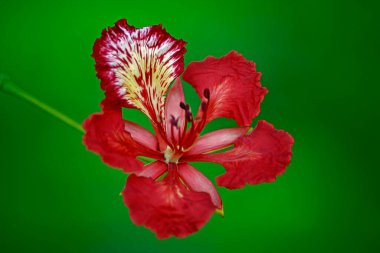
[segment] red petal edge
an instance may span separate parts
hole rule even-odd
[[[197,231],[206,224],[216,209],[212,202],[209,194],[202,192],[193,192],[186,189],[181,183],[173,184],[169,184],[164,180],[156,182],[150,178],[136,176],[133,174],[128,177],[126,185],[123,191],[124,202],[130,210],[130,215],[133,222],[137,225],[143,225],[156,233],[157,238],[162,239],[173,236],[183,238]]]
[[[188,164],[184,163],[179,165],[178,172],[185,184],[193,191],[200,192],[204,192],[208,193],[211,197],[212,201],[217,209],[222,210],[223,208],[221,199],[215,187],[211,181],[195,168]]]
[[[158,142],[156,136],[149,131],[143,127],[133,122],[124,120],[125,128],[126,131],[131,134],[131,137],[136,141],[149,148],[153,150],[158,150]]]
[[[143,163],[134,158],[137,156],[144,156],[156,158],[159,157],[159,153],[134,140],[129,132],[125,131],[125,125],[121,113],[121,109],[109,106],[111,103],[105,100],[102,102],[103,112],[101,113],[95,113],[91,115],[84,121],[83,125],[85,132],[83,139],[83,142],[88,149],[100,155],[105,163],[112,167],[121,168],[127,173],[142,170]]]
[[[231,189],[241,188],[248,184],[257,184],[265,182],[271,182],[276,180],[276,176],[278,176],[285,172],[286,167],[290,163],[292,154],[291,150],[294,140],[290,134],[282,130],[276,130],[272,125],[265,121],[260,120],[254,130],[249,134],[237,140],[233,149],[222,153],[213,154],[197,155],[186,157],[183,162],[194,161],[203,161],[219,163],[225,167],[226,173],[216,178],[216,181],[218,185]]]
[[[150,178],[154,180],[155,180],[165,173],[167,171],[168,167],[166,163],[160,161],[157,161],[153,162],[144,166],[142,170],[136,173],[137,176]]]
[[[202,61],[198,62],[193,62],[189,64],[183,75],[183,79],[192,85],[196,90],[199,96],[203,98],[205,89],[209,89],[210,93],[210,99],[207,111],[208,122],[218,117],[225,117],[234,119],[239,126],[250,126],[252,119],[258,115],[260,111],[260,104],[267,92],[266,88],[262,87],[259,81],[262,74],[256,71],[256,67],[254,62],[249,61],[235,51],[232,51],[221,58],[209,57]]]
[[[227,128],[214,131],[206,134],[198,138],[197,138],[195,142],[191,148],[185,155],[194,155],[214,151],[225,148],[229,146],[234,143],[239,138],[245,135],[249,129],[247,126],[242,128]]]
[[[222,163],[227,172],[216,179],[218,185],[232,189],[244,187],[245,184],[257,184],[265,182],[272,182],[276,180],[276,177],[284,173],[286,168],[290,163],[292,154],[291,150],[294,140],[290,134],[284,131],[274,129],[274,126],[265,121],[259,121],[258,124],[251,134],[238,140],[236,144],[236,150],[231,152],[236,152],[243,153],[247,150],[257,153],[252,160],[244,160],[236,162],[235,161]]]

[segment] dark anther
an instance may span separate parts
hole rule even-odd
[[[210,90],[207,88],[206,88],[203,93],[203,94],[206,99],[210,99]]]
[[[179,103],[181,104],[179,104],[182,109],[185,110],[186,110],[186,104],[182,102]]]
[[[188,111],[190,111],[190,107],[189,104],[186,104],[182,102],[180,102],[180,106],[183,110]]]
[[[207,103],[204,101],[202,101],[201,106],[202,111],[205,112],[207,107]]]
[[[172,114],[170,117],[170,124],[177,127],[178,125],[178,118],[176,119]]]
[[[187,110],[186,113],[185,117],[186,115],[186,120],[188,121],[192,121],[192,116],[191,112]]]

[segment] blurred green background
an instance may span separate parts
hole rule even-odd
[[[254,1],[98,1],[1,1],[0,6],[0,71],[6,74],[23,89],[79,121],[99,109],[99,103],[103,96],[94,69],[94,62],[91,56],[93,43],[100,35],[102,29],[122,18],[127,18],[129,23],[139,27],[162,23],[172,35],[188,42],[185,63],[204,58],[209,55],[221,56],[233,49],[257,63],[258,70],[263,72],[262,84],[269,89],[258,118],[268,120],[278,128],[288,130],[295,138],[293,161],[287,172],[274,183],[248,187],[234,191],[218,188],[225,205],[225,217],[214,216],[201,231],[185,239],[157,240],[151,231],[133,224],[119,194],[124,186],[126,175],[103,164],[97,156],[85,150],[79,133],[29,104],[8,95],[0,93],[0,154],[1,158],[0,181],[0,252],[7,252],[211,252],[380,252],[379,224],[379,124],[379,23],[376,1]],[[198,168],[212,179],[223,172],[223,168],[217,165],[197,164]],[[230,120],[216,120],[207,130],[233,125]],[[193,105],[198,102],[194,92],[186,86],[187,98]],[[145,123],[138,113],[128,113],[130,119]]]

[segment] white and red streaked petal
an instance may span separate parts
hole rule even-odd
[[[265,121],[261,120],[253,131],[249,134],[237,140],[234,149],[222,153],[190,156],[183,161],[206,161],[219,163],[225,167],[226,173],[220,176],[216,179],[218,185],[232,189],[241,188],[248,184],[257,184],[265,182],[270,182],[275,181],[276,177],[284,173],[291,160],[292,152],[291,150],[294,140],[290,134],[282,130],[276,130],[272,125]]]
[[[156,136],[151,133],[151,132],[139,125],[130,121],[125,121],[125,130],[131,134],[132,138],[136,141],[149,148],[153,150],[158,150],[158,142]]]
[[[126,20],[122,19],[115,24],[115,26],[104,30],[101,37],[95,43],[93,51],[93,56],[96,62],[97,75],[101,80],[101,87],[106,91],[106,95],[119,98],[120,104],[127,107],[133,107],[139,109],[154,121],[158,121],[163,120],[164,114],[165,93],[173,80],[180,75],[183,70],[183,55],[185,52],[185,42],[181,40],[176,40],[159,25],[138,29],[127,24]]]
[[[189,164],[183,163],[185,164],[179,164],[178,168],[178,172],[181,178],[184,182],[186,186],[187,186],[193,191],[200,192],[204,192],[208,193],[211,197],[211,199],[216,208],[220,210],[223,210],[221,198],[220,197],[212,182],[200,172]]]
[[[241,126],[249,126],[254,118],[259,114],[260,108],[260,104],[267,92],[266,88],[262,87],[259,81],[262,74],[256,71],[255,63],[248,61],[241,55],[234,51],[220,58],[208,57],[204,60],[199,62],[193,62],[189,64],[183,75],[183,79],[191,84],[196,90],[199,96],[203,98],[204,90],[209,89],[210,97],[208,104],[207,115],[207,122],[218,117],[225,117],[234,119]]]
[[[168,140],[171,140],[172,136],[172,125],[172,120],[176,121],[176,127],[173,126],[173,130],[174,138],[177,142],[180,129],[182,130],[185,119],[185,112],[180,106],[181,102],[185,103],[185,99],[182,84],[180,78],[177,78],[175,82],[169,91],[166,104],[166,132]]]
[[[106,106],[109,103],[102,101],[103,112],[90,115],[84,122],[83,126],[86,133],[83,138],[84,143],[88,149],[98,154],[102,157],[103,161],[112,167],[120,168],[129,173],[141,170],[143,165],[141,161],[135,160],[136,156],[145,156],[158,159],[162,155],[157,151],[153,150],[134,140],[129,132],[125,131],[124,121],[122,120],[121,109],[113,108]]]
[[[241,128],[232,128],[217,130],[206,134],[200,137],[196,140],[194,144],[191,148],[185,155],[192,155],[205,153],[218,150],[227,147],[231,145],[238,139],[246,134],[250,127],[243,127]]]
[[[168,165],[165,163],[160,161],[156,161],[154,162],[153,162],[144,166],[143,169],[134,174],[138,175],[137,176],[150,178],[154,180],[155,180],[165,173],[168,169]]]
[[[133,174],[128,177],[126,185],[122,193],[126,205],[130,210],[130,215],[133,222],[137,225],[142,225],[152,230],[160,240],[173,236],[183,238],[197,231],[206,224],[216,209],[212,202],[209,194],[202,192],[196,192],[190,191],[178,180],[169,182],[165,179],[157,182],[150,178],[140,177]]]

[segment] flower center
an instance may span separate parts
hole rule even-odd
[[[184,112],[184,118],[182,127],[179,123],[179,119],[171,115],[169,120],[171,127],[171,142],[170,147],[168,146],[165,151],[165,159],[168,161],[173,161],[178,162],[178,160],[182,155],[186,151],[191,147],[198,136],[204,127],[206,123],[207,119],[207,112],[209,104],[210,96],[210,91],[206,88],[203,95],[205,97],[201,103],[199,111],[196,118],[194,118],[189,104],[185,104],[184,102],[180,102],[179,106]],[[190,125],[188,128],[188,123]]]
[[[183,155],[181,154],[180,154],[174,150],[173,150],[168,146],[167,146],[164,152],[165,161],[167,164],[170,163],[178,163],[179,158]]]

